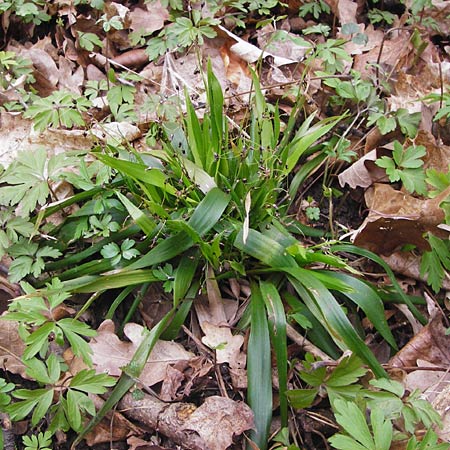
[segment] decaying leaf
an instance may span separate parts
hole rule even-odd
[[[245,367],[245,363],[246,359],[245,354],[240,351],[244,341],[243,335],[233,335],[228,323],[223,301],[217,282],[214,277],[213,271],[209,269],[209,276],[207,281],[208,303],[201,301],[196,302],[195,307],[200,326],[204,334],[202,342],[210,348],[216,351],[216,359],[217,363],[229,363],[230,367],[236,369]]]
[[[123,414],[117,411],[109,411],[105,417],[91,432],[86,435],[86,444],[90,447],[100,443],[122,441],[133,435],[141,435],[144,431],[135,424],[125,418]],[[103,406],[104,400],[97,395],[91,395],[92,398],[97,411]]]
[[[377,150],[372,150],[358,160],[348,168],[339,174],[338,179],[342,188],[347,184],[353,189],[359,187],[366,188],[372,185],[375,180],[380,181],[380,175],[383,171],[372,164],[369,171],[368,161],[374,162],[377,158]]]
[[[239,402],[226,398],[214,396],[208,397],[203,404],[199,407],[189,403],[173,403],[169,404],[162,402],[154,397],[147,395],[141,400],[134,400],[132,394],[127,394],[119,404],[120,408],[126,410],[126,414],[130,419],[134,419],[151,428],[156,429],[176,443],[181,444],[185,449],[206,450],[224,450],[232,444],[234,436],[238,436],[253,427],[253,413],[249,406],[243,402]]]
[[[25,345],[19,336],[18,331],[18,324],[16,321],[6,320],[0,320],[0,367],[4,368],[8,371],[12,373],[21,375],[24,378],[29,378],[25,373],[25,365],[21,362],[21,357],[25,349]]]
[[[128,122],[112,122],[99,125],[101,124],[93,126],[92,131],[93,135],[100,139],[104,141],[120,143],[125,143],[133,141],[141,136],[141,132],[138,127]]]
[[[418,334],[391,359],[390,364],[396,367],[406,367],[417,366],[417,360],[426,361],[435,365],[447,367],[450,363],[450,336],[445,335],[445,329],[439,316],[432,319],[428,325],[424,326]]]
[[[443,236],[443,232],[438,227],[444,220],[444,211],[438,206],[450,193],[450,187],[434,198],[422,200],[395,189],[389,185],[381,184],[376,184],[366,192],[366,203],[370,210],[368,216],[360,227],[354,241],[356,245],[361,246],[380,254],[387,255],[392,253],[407,244],[412,244],[421,250],[429,250],[429,246],[423,235],[428,231],[432,232],[438,236]]]
[[[169,14],[167,8],[162,6],[159,0],[151,3],[151,5],[145,4],[141,7],[137,7],[130,12],[131,23],[130,28],[135,32],[143,32],[148,35],[163,28],[165,21],[169,19]]]
[[[382,257],[387,263],[395,273],[404,275],[404,276],[418,280],[427,281],[420,274],[420,259],[415,255],[409,252],[396,252],[389,255],[382,255]],[[450,290],[450,280],[445,277],[442,281],[442,288],[446,290]]]
[[[114,323],[110,320],[105,320],[98,329],[98,335],[90,341],[90,345],[93,351],[92,359],[95,367],[98,372],[106,372],[113,376],[118,376],[122,373],[121,368],[129,363],[139,345],[143,339],[143,327],[137,324],[131,323],[127,324],[124,328],[124,334],[129,338],[131,342],[127,342],[121,341],[115,333]],[[140,377],[140,381],[148,386],[152,386],[165,378],[166,374],[166,370],[168,366],[180,360],[188,360],[194,356],[191,352],[186,351],[181,345],[173,342],[159,340],[156,344],[150,356]]]

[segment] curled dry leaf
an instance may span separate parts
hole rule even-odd
[[[292,59],[274,55],[270,52],[267,52],[262,50],[256,46],[240,38],[222,26],[218,26],[218,28],[222,34],[229,36],[235,43],[230,46],[230,50],[242,59],[249,63],[253,63],[257,61],[262,58],[265,58],[269,56],[273,57],[273,62],[276,66],[280,66],[288,64],[295,64],[298,62]]]
[[[439,236],[447,237],[447,234],[437,227],[444,221],[444,211],[438,206],[450,193],[450,187],[434,198],[422,200],[400,191],[395,190],[390,185],[376,184],[366,192],[366,203],[370,210],[368,216],[360,227],[354,241],[358,245],[380,254],[388,255],[399,249],[406,244],[414,244],[421,250],[429,250],[428,242],[423,237],[424,233],[430,231]]]
[[[131,11],[129,15],[131,20],[130,28],[135,32],[144,32],[147,36],[163,28],[165,21],[169,19],[169,14],[167,8],[162,6],[160,0],[151,2],[151,6],[145,4],[141,7],[137,7]],[[147,9],[151,7],[151,10]]]
[[[374,181],[380,175],[373,175],[373,170],[371,174],[370,167],[366,163],[370,161],[374,162],[377,158],[377,154],[376,150],[373,150],[362,157],[349,167],[338,175],[339,184],[343,187],[347,184],[353,189],[359,187],[366,188],[372,185]]]
[[[101,140],[106,141],[114,141],[121,144],[134,141],[141,136],[141,132],[138,127],[128,122],[109,122],[111,123],[97,124],[92,129],[92,134]]]
[[[0,320],[0,367],[4,368],[8,371],[12,373],[21,375],[23,378],[30,379],[25,373],[25,365],[21,362],[21,357],[25,349],[25,345],[18,333],[18,322],[9,320]]]
[[[5,112],[0,112],[0,164],[6,168],[15,160],[19,152],[23,150],[28,143],[28,136],[30,135],[32,128],[32,122],[21,118],[20,116]]]
[[[416,280],[427,281],[427,280],[420,276],[420,259],[415,255],[411,253],[407,252],[396,252],[389,255],[382,255],[382,257],[387,264],[391,267],[394,272]],[[442,288],[446,290],[450,290],[450,280],[445,277],[442,281]]]
[[[95,367],[98,372],[106,372],[113,376],[118,376],[122,373],[121,368],[129,363],[142,340],[144,330],[142,326],[132,323],[127,324],[124,329],[124,334],[129,338],[131,342],[127,342],[121,341],[115,333],[114,323],[110,320],[105,320],[98,328],[98,335],[90,341],[90,346],[93,352],[92,359]],[[159,340],[155,345],[140,377],[140,381],[147,386],[152,386],[165,378],[166,374],[166,370],[168,366],[180,360],[188,360],[194,356],[191,352],[186,351],[182,346],[174,342]]]
[[[450,336],[445,335],[445,329],[442,323],[440,316],[436,316],[405,346],[391,359],[390,364],[396,367],[405,367],[418,366],[417,361],[422,360],[440,366],[448,367],[450,363]]]
[[[358,7],[358,3],[356,1],[348,0],[326,0],[326,2],[330,7],[334,15],[336,15],[342,25],[348,23],[358,23],[356,16],[357,11]]]
[[[115,410],[110,410],[103,419],[91,432],[86,435],[86,442],[87,446],[91,447],[98,444],[109,442],[123,441],[132,435],[141,435],[145,432],[140,427],[130,421],[121,413]],[[91,394],[90,397],[93,401],[97,411],[101,409],[105,402],[100,396]]]
[[[214,396],[208,397],[203,404],[199,407],[189,403],[174,403],[168,404],[146,394],[142,400],[134,400],[131,394],[126,394],[119,404],[120,408],[126,410],[126,415],[131,419],[137,420],[153,429],[156,429],[176,443],[187,449],[204,450],[224,450],[232,444],[234,436],[239,436],[245,431],[254,427],[253,413],[249,406],[244,403],[226,398]]]

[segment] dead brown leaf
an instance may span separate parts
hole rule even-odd
[[[390,364],[396,367],[405,367],[418,366],[417,361],[422,360],[435,365],[441,366],[449,366],[450,362],[450,337],[445,334],[446,329],[444,327],[440,316],[436,316],[431,320],[429,324],[423,327],[421,331],[391,359]]]
[[[357,23],[356,14],[358,7],[357,1],[347,0],[326,0],[326,2],[330,7],[332,11],[338,18],[341,24],[352,23]]]
[[[207,282],[208,304],[204,299],[195,303],[195,308],[200,326],[204,334],[202,342],[216,352],[217,363],[229,363],[231,368],[241,368],[245,367],[246,357],[241,348],[244,342],[243,336],[239,335],[233,335],[229,326],[222,297],[212,269],[209,269]]]
[[[109,411],[100,423],[90,432],[86,436],[86,444],[90,447],[101,443],[123,441],[133,434],[134,435],[142,435],[144,431],[135,424],[129,421],[122,413],[115,411]],[[93,400],[96,410],[99,410],[104,404],[104,400],[97,395],[92,395],[89,397]]]
[[[376,150],[373,150],[368,153],[359,159],[348,168],[339,174],[338,179],[342,188],[347,184],[350,188],[355,189],[358,187],[366,188],[372,185],[375,180],[379,181],[381,178],[380,174],[385,175],[383,169],[378,169],[376,174],[373,173],[376,168],[373,164],[370,166],[366,163],[370,161],[374,162],[378,157]],[[370,167],[373,171],[369,170]]]
[[[450,194],[450,187],[434,198],[422,200],[400,191],[396,190],[389,185],[375,184],[372,188],[366,191],[366,203],[370,210],[368,216],[360,227],[354,241],[356,245],[366,248],[379,254],[388,255],[399,249],[406,244],[414,244],[421,250],[429,250],[428,242],[423,237],[424,233],[430,231],[439,236],[448,236],[437,227],[444,221],[444,211],[438,206]]]
[[[163,28],[165,21],[169,19],[169,14],[166,7],[162,6],[160,0],[151,2],[151,6],[147,4],[137,7],[130,12],[130,17],[131,21],[130,28],[135,32],[144,32],[148,35]]]
[[[234,436],[238,436],[253,427],[253,413],[248,405],[243,402],[237,402],[227,398],[214,396],[208,397],[198,409],[194,404],[180,403],[168,404],[146,394],[144,399],[137,401],[128,393],[120,403],[119,407],[126,410],[126,415],[131,419],[135,419],[151,428],[156,429],[176,443],[181,444],[185,449],[206,450],[224,450],[232,444]]]
[[[418,280],[427,281],[420,276],[420,258],[413,254],[409,252],[396,252],[389,255],[382,255],[382,257],[385,261],[392,269],[395,273],[399,274]],[[446,290],[450,290],[450,281],[446,276],[442,281],[442,288]]]
[[[0,367],[4,368],[8,371],[12,373],[21,375],[23,378],[30,379],[25,373],[26,366],[22,362],[21,357],[25,349],[25,345],[18,333],[18,322],[9,320],[0,320]]]
[[[106,372],[113,376],[119,376],[122,372],[121,368],[129,363],[139,345],[143,339],[143,334],[144,330],[142,326],[132,323],[125,325],[124,334],[129,338],[131,342],[127,342],[121,341],[115,333],[115,328],[112,320],[105,320],[98,328],[98,335],[90,341],[90,346],[93,352],[92,358],[95,367],[98,372]],[[140,377],[140,380],[144,385],[151,386],[165,379],[167,367],[172,364],[180,360],[188,360],[194,356],[191,352],[186,351],[181,345],[171,341],[165,341],[159,340],[155,345]]]

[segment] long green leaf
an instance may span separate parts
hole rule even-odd
[[[196,230],[198,234],[203,235],[209,231],[218,221],[227,207],[230,200],[230,196],[222,191],[218,188],[213,188],[206,194],[204,198],[197,207],[188,222],[190,226]]]
[[[272,380],[270,350],[270,340],[267,319],[263,299],[258,286],[254,282],[251,287],[251,328],[248,345],[248,361],[247,366],[248,388],[247,392],[248,402],[254,413],[255,429],[251,434],[251,438],[260,450],[265,450],[267,447],[271,421],[272,417]]]
[[[289,147],[289,153],[287,157],[285,173],[288,174],[292,171],[298,162],[299,158],[303,155],[303,153],[309,149],[309,147],[331,130],[341,119],[341,117],[336,118],[332,117],[323,120],[314,125],[310,128],[304,127],[302,126],[294,138],[294,139]],[[309,126],[311,120],[311,115],[305,123]]]
[[[116,194],[120,200],[126,208],[128,212],[134,221],[141,229],[148,237],[153,234],[156,227],[156,223],[141,210],[137,207],[124,195],[117,191]]]
[[[188,291],[190,287],[196,271],[198,264],[198,254],[194,253],[184,255],[181,259],[175,273],[174,281],[173,296],[173,300],[174,306],[177,306],[180,300],[182,300]]]
[[[132,285],[136,285],[147,282],[154,282],[159,280],[154,275],[152,270],[142,270],[126,271],[122,269],[114,273],[109,274],[84,276],[63,282],[64,290],[79,293],[88,293],[103,290],[120,288]]]
[[[286,317],[282,301],[278,292],[274,284],[268,282],[260,281],[260,289],[266,308],[270,325],[270,335],[275,352],[276,358],[279,383],[281,426],[285,428],[288,424],[288,404],[286,395],[287,391],[287,369],[288,365],[287,356]]]
[[[95,155],[98,160],[124,174],[151,186],[156,186],[175,196],[176,190],[174,187],[167,183],[167,177],[160,169],[154,168],[147,168],[145,165],[112,157],[108,155],[96,153]]]
[[[353,245],[345,244],[334,245],[333,248],[334,251],[339,251],[356,254],[367,258],[375,262],[381,266],[385,271],[389,277],[393,286],[416,319],[418,319],[423,325],[427,325],[427,319],[425,318],[411,301],[410,299],[404,292],[400,286],[393,272],[387,263],[380,257],[374,253],[370,251]]]
[[[193,161],[196,165],[202,169],[206,169],[206,159],[204,146],[203,141],[203,137],[200,122],[196,114],[195,109],[186,90],[185,96],[186,100],[186,107],[187,111],[186,116],[186,127],[187,135],[189,143],[189,149],[193,157]]]
[[[255,258],[260,260],[265,264],[274,268],[294,267],[298,266],[295,260],[292,256],[288,255],[284,247],[276,241],[253,229],[249,229],[248,232],[247,238],[244,243],[243,229],[242,228],[236,237],[234,244],[238,249],[244,251]]]
[[[330,292],[311,272],[311,271],[298,267],[294,269],[286,269],[291,282],[296,290],[299,282],[309,292],[310,296],[305,296],[303,290],[298,291],[305,303],[311,310],[318,308],[323,321],[323,324],[338,345],[342,346],[343,342],[352,351],[367,363],[371,368],[377,377],[387,377],[387,374],[373,354],[356,332],[353,326],[344,313],[341,307]]]
[[[334,359],[338,359],[340,355],[340,351],[325,329],[308,308],[296,297],[286,292],[283,296],[293,311],[290,315],[301,327],[305,328],[307,338],[318,347]],[[304,327],[303,322],[305,317],[311,324],[311,328]]]
[[[397,350],[397,346],[394,338],[386,320],[383,302],[374,289],[362,281],[356,278],[343,273],[333,272],[328,272],[331,276],[343,281],[345,283],[353,288],[353,290],[349,292],[344,292],[345,295],[363,310],[367,317],[381,335],[389,344],[393,349]]]
[[[197,206],[188,223],[191,228],[201,236],[208,232],[217,222],[220,218],[225,210],[231,198],[218,188],[213,188],[207,193],[203,199]],[[189,249],[194,243],[191,237],[185,232],[181,232],[176,235],[169,237],[158,244],[146,254],[130,265],[125,269],[130,270],[139,269],[152,266],[171,259]]]

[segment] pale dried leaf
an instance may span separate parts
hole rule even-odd
[[[166,403],[146,394],[142,400],[134,400],[131,394],[126,394],[118,406],[126,411],[127,416],[140,422],[168,437],[174,442],[180,444],[185,448],[200,450],[224,450],[232,444],[233,438],[254,427],[253,413],[249,406],[243,402],[239,402],[226,398],[213,396],[207,398],[200,407],[187,403]]]
[[[358,187],[366,188],[373,184],[374,180],[366,165],[366,161],[375,161],[377,158],[377,154],[376,150],[372,150],[354,163],[348,168],[339,174],[338,178],[340,186],[343,187],[347,184],[353,189],[356,189]]]
[[[216,357],[217,363],[229,363],[232,368],[240,368],[244,367],[246,358],[244,353],[240,350],[244,342],[243,336],[239,335],[232,335],[230,328],[227,326],[218,326],[205,321],[201,326],[205,335],[202,339],[202,342],[210,348],[216,351]]]
[[[147,34],[150,34],[163,28],[165,21],[169,19],[169,14],[166,7],[162,6],[159,0],[151,3],[151,6],[144,3],[143,8],[137,7],[130,12],[131,23],[130,28],[136,32],[143,31]],[[147,10],[150,6],[151,10]]]
[[[232,39],[236,42],[230,46],[230,50],[238,56],[244,60],[249,63],[253,63],[257,61],[262,58],[265,58],[269,56],[273,57],[273,62],[275,66],[279,66],[289,64],[294,64],[298,62],[290,58],[280,57],[275,55],[270,52],[264,51],[252,44],[240,38],[225,28],[221,26],[217,27]]]
[[[416,335],[391,359],[390,364],[396,367],[404,367],[417,366],[417,360],[424,360],[430,363],[443,367],[447,367],[450,363],[450,336],[445,335],[445,330],[440,317],[435,317]]]
[[[396,191],[389,185],[375,184],[366,191],[366,203],[370,210],[368,216],[360,227],[354,241],[355,244],[366,248],[379,254],[388,255],[399,249],[406,244],[414,244],[421,250],[429,250],[428,242],[423,237],[424,233],[430,231],[437,235],[446,237],[447,233],[437,227],[444,221],[444,211],[438,206],[450,193],[450,188],[448,188],[435,198],[422,200],[400,191]]]
[[[128,438],[132,433],[136,435],[141,435],[144,431],[136,425],[125,418],[123,414],[115,410],[108,412],[103,420],[90,432],[86,436],[86,444],[91,447],[97,444],[122,441]],[[97,411],[104,405],[104,400],[97,395],[92,395],[91,393],[90,397],[93,401]]]
[[[121,143],[121,144],[134,141],[142,135],[140,129],[136,126],[128,122],[109,122],[111,123],[97,124],[92,128],[92,134],[98,138],[103,141]]]
[[[121,368],[129,363],[134,354],[144,337],[143,332],[143,327],[137,324],[130,323],[125,326],[124,333],[132,342],[127,342],[121,341],[115,333],[114,324],[109,320],[105,320],[98,329],[98,335],[90,341],[90,346],[93,352],[92,358],[95,367],[98,372],[106,372],[113,376],[118,376],[122,373]],[[140,377],[140,381],[146,385],[151,386],[163,380],[166,375],[166,370],[169,365],[181,360],[188,360],[194,356],[191,352],[186,351],[182,346],[174,342],[159,340],[155,345]]]
[[[405,252],[395,252],[389,255],[381,255],[384,260],[391,268],[394,272],[416,280],[426,281],[427,280],[420,276],[420,259],[415,255],[411,253]],[[442,288],[446,290],[450,290],[450,280],[445,277],[442,281]]]
[[[9,320],[0,320],[0,366],[12,373],[21,375],[24,378],[30,379],[25,373],[25,365],[21,362],[21,357],[25,349],[25,345],[20,337],[18,333],[18,322]]]

